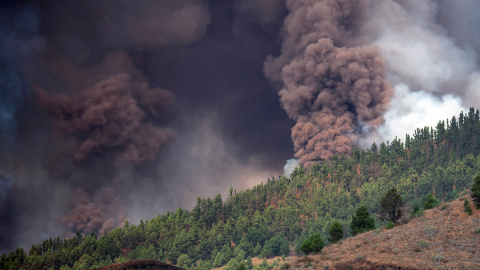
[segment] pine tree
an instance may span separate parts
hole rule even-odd
[[[469,202],[467,198],[465,198],[464,203],[464,210],[468,215],[472,215],[473,214],[472,209]]]
[[[332,243],[336,243],[342,239],[344,235],[343,229],[342,226],[339,221],[335,221],[329,230],[330,236],[328,239],[328,241]]]
[[[425,210],[433,208],[439,204],[438,200],[430,193],[429,192],[427,199],[424,204],[424,208]]]
[[[352,234],[355,235],[371,230],[375,228],[375,222],[373,218],[370,215],[365,205],[363,205],[357,209],[356,214],[352,216],[352,221],[350,226],[352,231]]]
[[[397,192],[396,188],[391,188],[382,199],[380,204],[379,215],[382,220],[389,220],[395,224],[403,215],[403,201],[401,197]]]
[[[300,250],[306,255],[307,255],[313,252],[314,253],[320,253],[323,248],[324,243],[320,235],[321,234],[314,234],[312,235],[311,235],[305,240],[304,241],[300,247]]]

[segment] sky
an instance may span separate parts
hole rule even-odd
[[[230,186],[241,190],[291,171],[298,164],[305,167],[338,154],[349,155],[354,147],[369,148],[371,144],[400,138],[420,127],[431,126],[480,103],[479,50],[479,1],[427,0],[163,0],[81,0],[10,1],[0,3],[0,251],[5,252],[19,245],[24,247],[52,236],[67,236],[78,231],[87,233],[121,225],[126,219],[136,222],[179,208],[192,209],[198,197],[226,196]]]

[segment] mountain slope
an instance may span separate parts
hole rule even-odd
[[[409,220],[407,224],[399,225],[390,230],[382,228],[355,236],[340,243],[325,247],[319,255],[310,255],[306,258],[294,256],[287,262],[293,270],[310,265],[316,269],[355,269],[480,269],[480,210],[474,208],[473,215],[469,216],[464,212],[463,198],[459,199],[430,210],[426,210],[423,216]]]

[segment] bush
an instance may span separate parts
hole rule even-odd
[[[465,198],[464,201],[464,210],[468,215],[472,215],[473,214],[472,209],[469,202],[467,198]]]
[[[328,241],[332,243],[336,243],[343,238],[344,234],[342,226],[340,222],[336,221],[335,221],[329,230],[330,236],[328,239]]]
[[[364,205],[357,209],[356,214],[352,216],[352,221],[350,226],[352,231],[352,234],[355,235],[371,230],[375,228],[375,222]]]
[[[320,235],[321,234],[313,234],[308,237],[302,244],[300,248],[301,251],[306,255],[312,253],[320,253],[323,248],[324,243]]]
[[[410,218],[419,217],[423,215],[424,213],[422,209],[420,209],[418,204],[415,204],[410,215]]]
[[[471,189],[472,193],[471,196],[475,204],[475,207],[478,209],[480,209],[480,175],[478,176],[477,176],[473,185]]]
[[[393,229],[395,225],[394,224],[391,220],[388,224],[387,222],[386,228],[389,229]]]
[[[434,208],[435,207],[439,204],[438,200],[430,193],[429,192],[427,199],[424,204],[424,208],[425,210]]]
[[[433,260],[439,262],[441,262],[445,260],[445,259],[442,255],[438,254],[434,254],[432,257]]]

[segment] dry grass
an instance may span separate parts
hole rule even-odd
[[[480,234],[476,233],[480,228],[480,210],[473,208],[473,215],[469,216],[464,212],[462,201],[456,200],[446,205],[425,211],[423,216],[409,220],[406,224],[398,225],[393,229],[388,230],[384,229],[371,231],[343,241],[341,244],[336,244],[325,247],[321,254],[308,256],[307,259],[295,256],[287,257],[286,262],[292,267],[289,269],[343,269],[347,268],[354,269],[480,269]],[[274,260],[270,259],[269,264]]]

